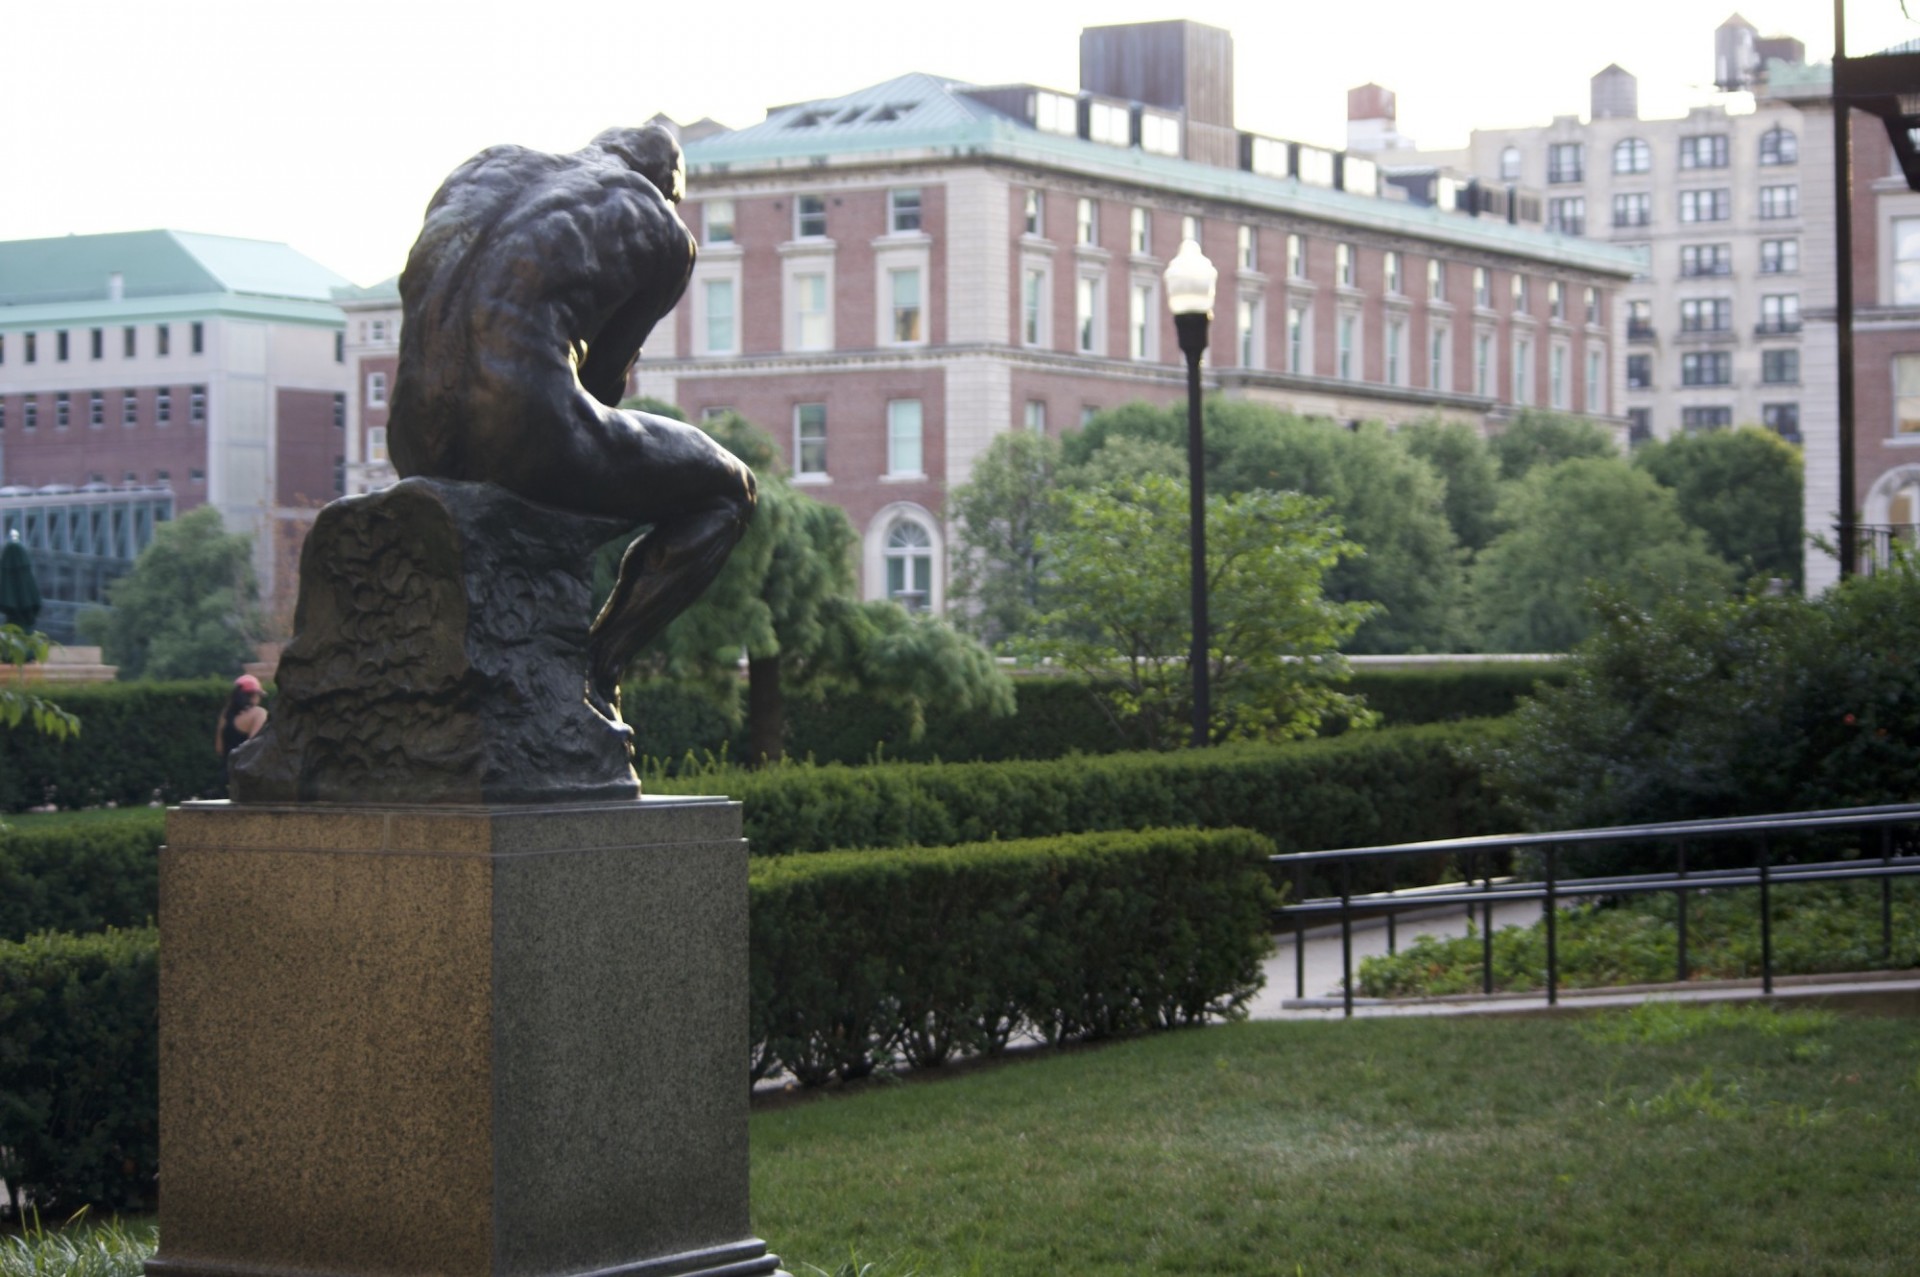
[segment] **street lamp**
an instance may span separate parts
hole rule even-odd
[[[1190,668],[1193,685],[1193,746],[1200,747],[1210,744],[1209,648],[1205,543],[1204,460],[1202,431],[1200,361],[1207,346],[1218,272],[1193,239],[1186,239],[1164,273],[1166,294],[1188,370],[1188,454],[1190,477],[1190,522],[1192,638]]]

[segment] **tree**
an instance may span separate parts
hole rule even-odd
[[[1149,474],[1119,481],[1104,491],[1063,491],[1058,529],[1042,538],[1047,567],[1043,612],[1024,648],[1029,656],[1057,661],[1090,677],[1115,727],[1148,747],[1165,748],[1188,739],[1191,710],[1191,632],[1187,486],[1165,475]],[[1259,491],[1207,498],[1211,740],[1310,736],[1326,714],[1338,713],[1369,721],[1354,699],[1336,690],[1347,668],[1335,649],[1372,610],[1366,604],[1329,601],[1321,588],[1324,574],[1355,546],[1342,540],[1327,503],[1289,492]]]
[[[961,624],[984,642],[997,646],[1028,633],[1037,614],[1041,579],[1039,542],[1054,516],[1051,497],[1059,482],[1060,450],[1059,443],[1035,431],[1013,431],[1000,435],[975,462],[969,481],[949,492],[948,503],[958,544],[952,579],[952,594],[961,607]]]
[[[1459,544],[1475,554],[1498,534],[1499,464],[1479,431],[1464,423],[1435,420],[1404,426],[1394,437],[1406,450],[1432,467],[1445,484],[1444,512]]]
[[[1668,441],[1644,444],[1634,454],[1634,463],[1675,494],[1682,518],[1705,533],[1710,546],[1745,575],[1782,579],[1797,590],[1802,577],[1802,465],[1799,451],[1772,432],[1754,426],[1733,430],[1680,435]]]
[[[1445,488],[1433,468],[1400,446],[1377,424],[1351,431],[1330,421],[1301,418],[1259,404],[1207,400],[1204,422],[1208,491],[1230,494],[1260,491],[1294,491],[1328,500],[1347,538],[1365,550],[1342,559],[1327,572],[1324,587],[1330,600],[1378,603],[1344,647],[1354,653],[1456,650],[1468,638],[1464,560],[1444,512]],[[1179,447],[1185,453],[1185,410],[1137,403],[1097,415],[1084,431],[1063,440],[1063,458],[1072,471],[1088,466],[1097,452],[1119,438],[1144,438]]]
[[[108,587],[109,608],[81,614],[80,630],[102,646],[106,662],[118,665],[120,679],[170,679],[234,673],[253,656],[258,590],[251,562],[251,537],[226,532],[218,510],[206,505],[159,527],[128,573]]]
[[[1704,536],[1683,521],[1672,493],[1617,456],[1580,458],[1537,469],[1504,490],[1499,516],[1507,528],[1476,557],[1472,572],[1475,613],[1488,651],[1565,652],[1587,636],[1594,625],[1588,586],[1594,582],[1610,583],[1629,601],[1646,607],[1669,594],[1719,598],[1731,584],[1732,572],[1707,546]]]
[[[29,721],[36,731],[56,739],[64,739],[79,733],[79,719],[53,702],[18,685],[18,667],[28,663],[44,661],[50,645],[46,635],[11,624],[0,624],[0,666],[15,666],[14,683],[0,682],[0,726],[11,730]]]
[[[835,690],[861,689],[907,708],[917,736],[924,721],[924,704],[935,697],[958,709],[982,707],[1009,714],[1013,705],[1011,685],[983,649],[934,617],[911,617],[891,602],[860,603],[852,555],[858,538],[844,512],[797,492],[786,480],[773,441],[745,419],[728,414],[701,426],[755,470],[759,480],[759,507],[745,537],[708,591],[669,626],[656,643],[668,675],[694,680],[735,713],[738,663],[744,652],[748,671],[746,707],[749,761],[778,760],[784,755],[785,703],[792,694],[819,698]]]
[[[1522,410],[1490,444],[1503,480],[1517,481],[1536,469],[1583,457],[1613,457],[1619,455],[1617,447],[1604,429],[1587,419],[1532,409]]]

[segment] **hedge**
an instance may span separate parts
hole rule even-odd
[[[141,682],[54,686],[47,694],[81,719],[81,734],[65,741],[54,742],[24,727],[0,731],[0,811],[16,811],[49,802],[68,808],[107,804],[143,805],[157,798],[166,803],[223,792],[223,765],[214,752],[214,728],[231,686],[225,679],[209,679],[184,682]]]
[[[41,830],[0,832],[0,941],[18,941],[38,931],[86,933],[110,927],[150,926],[157,909],[157,849],[164,834],[163,813],[155,810],[152,821],[60,827]]]
[[[1251,831],[1156,830],[879,852],[829,853],[753,863],[750,879],[752,1074],[757,1079],[784,1065],[805,1086],[863,1076],[899,1055],[914,1067],[935,1067],[955,1055],[999,1052],[1016,1034],[1033,1034],[1053,1044],[1236,1017],[1260,984],[1272,892],[1263,862],[1273,845]]]
[[[858,767],[800,765],[649,780],[649,793],[724,793],[745,803],[746,832],[758,857],[842,849],[926,846],[1109,830],[1166,827],[1249,828],[1269,837],[1285,852],[1497,832],[1511,825],[1465,749],[1505,730],[1499,723],[1474,722],[1352,733],[1338,738],[1294,743],[998,763],[892,764]]]
[[[15,1194],[29,1194],[43,1212],[61,1211],[90,1203],[114,1209],[151,1210],[156,1199],[158,1072],[157,1051],[158,934],[152,929],[106,931],[84,936],[43,933],[19,942],[0,942],[0,1176]]]

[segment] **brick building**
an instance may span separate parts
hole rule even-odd
[[[651,338],[634,387],[698,416],[734,409],[782,441],[796,482],[846,509],[861,534],[864,592],[936,610],[945,600],[944,496],[997,434],[1013,428],[1059,433],[1099,410],[1135,400],[1182,401],[1185,369],[1162,295],[1162,271],[1184,238],[1196,238],[1221,273],[1206,380],[1210,391],[1342,421],[1452,417],[1492,431],[1522,406],[1564,409],[1616,422],[1622,322],[1614,300],[1638,259],[1619,248],[1410,203],[1366,158],[1240,130],[1233,121],[1231,36],[1193,22],[1089,28],[1077,94],[1033,85],[979,86],[913,73],[842,96],[773,108],[763,123],[686,142],[690,196],[681,210],[702,247],[688,296]]]
[[[171,488],[177,513],[210,503],[220,510],[229,528],[254,534],[262,589],[273,594],[286,531],[296,540],[315,509],[341,491],[347,383],[340,312],[330,294],[348,281],[281,244],[171,231],[143,231],[0,243],[0,484],[18,500],[82,489]]]
[[[346,491],[358,494],[392,485],[398,478],[387,456],[386,433],[392,388],[397,369],[402,312],[397,276],[367,288],[350,287],[335,289],[332,297],[345,316],[344,351],[348,380],[353,388],[348,396],[344,455]]]

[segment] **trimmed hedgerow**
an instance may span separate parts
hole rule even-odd
[[[152,929],[106,931],[80,936],[44,932],[19,942],[0,942],[0,1179],[48,1213],[91,1204],[117,1209],[152,1209],[156,1194],[158,1070],[158,934]]]
[[[756,862],[751,869],[751,1028],[754,1078],[784,1066],[804,1085],[858,1078],[898,1057],[917,1067],[934,1067],[955,1056],[998,1052],[1015,1034],[1030,1033],[1057,1044],[1238,1016],[1260,982],[1260,965],[1268,947],[1267,912],[1275,899],[1263,863],[1273,844],[1248,830],[1174,830],[1105,833],[941,848],[834,853]]]
[[[746,831],[756,856],[875,847],[932,846],[1105,830],[1165,827],[1250,828],[1271,838],[1285,852],[1494,832],[1510,824],[1463,746],[1486,742],[1504,729],[1498,724],[1478,721],[1351,734],[1330,740],[1002,763],[896,764],[859,767],[791,765],[754,772],[728,770],[648,781],[652,793],[724,793],[745,803]]]
[[[214,727],[231,686],[223,679],[180,682],[146,682],[61,686],[51,692],[52,699],[81,720],[80,735],[58,742],[26,729],[0,731],[0,811],[17,811],[47,802],[63,807],[145,804],[155,799],[168,802],[224,792],[223,764],[214,751]]]
[[[17,941],[36,931],[90,932],[109,927],[135,927],[150,924],[157,909],[157,851],[164,834],[163,812],[155,811],[152,820],[29,831],[0,831],[0,940]]]

